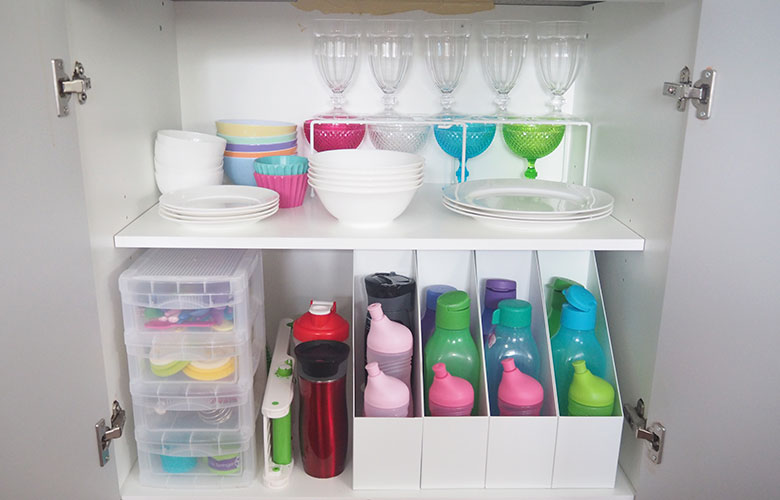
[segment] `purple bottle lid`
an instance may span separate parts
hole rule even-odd
[[[498,302],[505,299],[512,299],[516,298],[516,283],[514,280],[502,279],[487,279],[485,287],[485,308],[493,310],[497,308]]]

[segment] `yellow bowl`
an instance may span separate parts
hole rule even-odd
[[[224,135],[243,137],[264,137],[282,135],[288,134],[296,132],[296,127],[295,123],[277,121],[257,120],[218,120],[216,123],[217,133]]]

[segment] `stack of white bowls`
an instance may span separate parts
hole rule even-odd
[[[389,223],[402,214],[411,202],[416,191],[423,183],[424,158],[418,155],[399,151],[351,149],[347,150],[334,150],[316,153],[309,158],[308,181],[327,210],[341,222],[352,225],[367,226],[381,226]]]
[[[177,130],[159,130],[156,137],[154,151],[155,178],[160,192],[165,193],[188,188],[222,184],[223,178],[223,158],[227,140],[213,135]]]

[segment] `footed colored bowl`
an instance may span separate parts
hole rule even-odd
[[[340,149],[355,149],[359,147],[364,138],[366,130],[366,126],[362,124],[357,124],[337,123],[335,124],[325,123],[314,124],[314,149],[319,152]],[[306,139],[310,144],[311,125],[312,120],[306,120],[303,126]]]

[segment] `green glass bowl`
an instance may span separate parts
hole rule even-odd
[[[506,144],[513,153],[528,160],[528,168],[525,172],[525,176],[532,179],[537,177],[535,166],[535,161],[552,153],[559,145],[565,133],[565,125],[529,124],[505,124],[502,128],[503,137]]]

